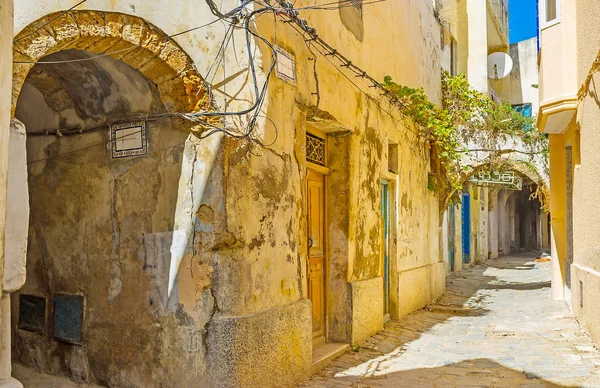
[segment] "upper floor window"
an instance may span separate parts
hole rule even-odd
[[[455,39],[451,37],[450,42],[450,72],[451,76],[453,76],[457,75],[457,67],[458,69],[457,62],[457,44]]]
[[[540,3],[542,7],[541,11],[542,21],[543,22],[542,27],[545,25],[557,23],[559,19],[560,7],[560,0],[541,0]]]

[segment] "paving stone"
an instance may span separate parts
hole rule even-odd
[[[519,387],[523,388],[569,386],[600,387],[600,353],[562,302],[552,300],[549,287],[530,290],[526,285],[544,283],[551,280],[550,263],[536,263],[532,269],[524,264],[531,263],[535,255],[521,255],[492,260],[451,275],[447,280],[447,290],[437,303],[445,308],[417,311],[400,320],[387,322],[386,329],[366,341],[358,353],[350,354],[327,367],[302,387],[317,387],[309,384],[313,381],[324,386],[324,380],[336,387],[460,387]],[[469,306],[472,310],[466,315],[454,307]],[[345,367],[334,379],[332,371]],[[462,313],[451,314],[448,310]]]

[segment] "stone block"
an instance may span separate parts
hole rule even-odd
[[[310,300],[302,300],[286,306],[274,308],[257,314],[242,316],[215,316],[209,325],[207,341],[207,372],[211,387],[292,387],[309,377],[312,361],[312,328],[311,313],[312,305]]]
[[[382,330],[383,330],[383,279],[380,277],[371,279],[351,282],[349,283],[352,307],[351,308],[351,344],[361,343],[371,336]]]

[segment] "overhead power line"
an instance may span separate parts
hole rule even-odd
[[[344,0],[313,5],[294,9],[291,3],[278,0],[279,7],[273,6],[268,0],[264,3],[259,0],[243,0],[240,5],[227,12],[222,13],[213,0],[206,0],[209,7],[217,19],[205,24],[167,36],[165,39],[176,37],[211,25],[217,22],[221,21],[231,24],[224,37],[211,68],[218,68],[231,39],[234,28],[242,28],[245,32],[246,49],[249,60],[249,71],[251,75],[253,85],[254,99],[250,107],[237,111],[213,111],[185,113],[181,112],[170,113],[166,114],[172,116],[178,116],[203,125],[207,130],[200,135],[194,134],[202,139],[219,132],[235,138],[248,138],[253,131],[259,117],[265,99],[271,74],[274,73],[276,53],[275,49],[269,40],[261,36],[250,27],[250,23],[263,14],[268,13],[286,17],[289,22],[293,22],[303,36],[309,35],[310,39],[305,38],[308,48],[313,48],[322,55],[333,65],[331,58],[334,57],[340,61],[340,66],[335,68],[364,94],[368,95],[338,67],[341,67],[351,71],[358,77],[368,80],[374,88],[378,88],[393,102],[397,102],[387,89],[365,71],[355,65],[344,56],[318,36],[315,29],[309,26],[305,19],[298,19],[298,10],[336,9],[355,6],[352,0]],[[272,59],[263,84],[259,86],[251,42],[253,37],[266,44],[272,52]],[[210,122],[209,119],[249,115],[246,132],[238,132]],[[60,61],[39,61],[35,62],[15,61],[15,63],[46,64],[59,64],[88,61],[137,48],[133,47],[103,53],[87,58],[83,58]],[[25,36],[18,39],[21,40],[39,30],[86,1],[83,0]],[[77,129],[64,132],[59,131],[39,133],[43,134],[64,135],[82,133]],[[253,2],[264,6],[250,12],[246,7]],[[374,0],[363,3],[363,5],[381,2],[386,0]],[[394,118],[394,116],[377,102],[380,108]],[[87,132],[105,127],[101,126],[83,131]],[[206,73],[204,80],[211,75]]]

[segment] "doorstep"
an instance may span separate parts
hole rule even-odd
[[[330,342],[313,349],[312,361],[311,374],[317,373],[321,370],[330,362],[344,354],[350,348],[349,344],[336,342]]]

